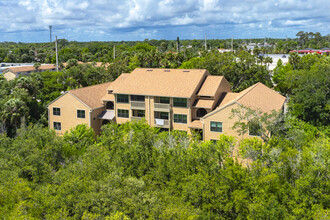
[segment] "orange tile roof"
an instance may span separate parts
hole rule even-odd
[[[123,73],[114,81],[113,81],[107,89],[108,90],[113,90],[117,88],[124,80],[125,79],[131,74],[128,73]]]
[[[220,105],[220,107],[222,107],[234,101],[238,102],[239,103],[244,106],[248,107],[252,109],[259,109],[265,112],[269,113],[273,110],[280,110],[282,107],[284,103],[285,99],[286,98],[275,91],[269,88],[263,84],[259,82],[248,88],[239,93],[227,93],[227,94]]]
[[[112,82],[109,82],[105,83],[81,88],[68,91],[70,93],[80,100],[92,109],[94,109],[103,106],[101,99],[106,93],[106,89],[108,88],[111,83]]]
[[[237,99],[238,102],[243,105],[253,109],[261,109],[262,111],[270,113],[273,110],[280,110],[282,107],[284,103],[286,98],[275,91],[269,88],[263,84],[261,83],[256,83],[250,90],[249,88],[241,92],[242,93]]]
[[[110,94],[106,93],[101,99],[101,100],[106,101],[114,101],[115,97],[114,99],[114,94]]]
[[[113,93],[120,94],[150,95],[151,96],[179,97],[190,98],[194,93],[198,85],[205,75],[209,75],[206,69],[193,69],[189,70],[183,69],[157,69],[137,68],[124,80],[114,89]]]
[[[212,96],[214,97],[217,90],[220,85],[221,81],[225,78],[222,76],[216,76],[208,75],[200,90],[198,93],[199,96]]]
[[[211,109],[214,103],[214,100],[207,100],[199,99],[194,107],[205,108],[209,108]]]
[[[191,122],[188,124],[188,127],[191,128],[203,129],[203,123],[199,120],[195,120]]]
[[[219,106],[220,107],[224,106],[226,104],[231,101],[232,101],[238,96],[239,96],[240,93],[236,93],[228,92],[225,96],[223,100],[221,102]]]
[[[12,72],[16,72],[14,73],[21,72],[35,71],[37,70],[33,67],[35,66],[23,66],[17,67],[17,66],[15,67],[11,67],[4,69],[6,70],[10,70]],[[44,64],[39,67],[39,70],[47,70],[56,68],[57,67],[53,64]]]

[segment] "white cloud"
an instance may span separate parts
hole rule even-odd
[[[226,30],[236,33],[242,32],[242,37],[248,30],[252,33],[263,31],[262,35],[266,35],[269,30],[275,30],[284,35],[290,27],[308,31],[320,31],[315,28],[322,28],[321,31],[329,33],[330,21],[330,5],[327,0],[247,0],[243,1],[239,0],[128,0],[12,0],[0,0],[1,11],[4,15],[0,24],[0,40],[11,40],[1,38],[1,33],[29,31],[44,29],[46,31],[49,25],[53,25],[54,32],[61,30],[63,33],[70,32],[69,36],[79,37],[80,30],[91,30],[99,38],[103,34],[107,36],[128,36],[124,34],[130,32],[132,36],[138,36],[145,37],[144,32],[156,38],[162,37],[166,34],[178,34],[184,30],[179,27],[186,26],[191,30],[203,32],[203,27],[212,27],[220,29],[223,37]],[[199,34],[190,32],[185,31],[185,36],[192,37]],[[214,30],[215,34],[219,32]]]

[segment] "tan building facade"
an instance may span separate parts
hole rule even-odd
[[[233,108],[242,105],[267,111],[273,109],[278,110],[282,108],[285,98],[262,84],[258,83],[239,93],[231,93],[228,81],[223,76],[211,76],[207,70],[193,69],[189,70],[169,69],[149,69],[137,68],[131,74],[123,73],[113,82],[69,91],[48,105],[50,128],[54,128],[60,134],[80,123],[85,123],[94,129],[98,134],[102,125],[110,122],[123,123],[132,120],[140,120],[144,118],[150,126],[158,127],[162,130],[179,130],[188,132],[199,132],[204,140],[217,140],[222,133],[236,136],[238,135],[232,128],[235,122],[230,116]],[[85,116],[83,120],[77,116],[79,110],[85,110]],[[62,116],[54,115],[53,108],[60,108]],[[57,129],[58,123],[54,122],[61,122],[61,130]],[[276,104],[266,104],[273,99]]]
[[[49,127],[55,130],[57,134],[62,135],[79,124],[86,124],[94,130],[96,134],[99,134],[102,124],[102,120],[99,120],[98,117],[104,111],[104,107],[101,99],[104,94],[105,89],[111,84],[109,83],[105,83],[97,85],[68,91],[47,105],[48,111],[48,115]]]

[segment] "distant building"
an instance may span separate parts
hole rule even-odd
[[[79,124],[85,123],[99,133],[102,125],[112,122],[120,124],[128,121],[145,119],[150,126],[158,127],[165,132],[173,129],[188,132],[199,132],[204,140],[218,140],[220,134],[239,136],[232,128],[237,119],[230,117],[231,110],[242,105],[256,110],[258,109],[264,112],[269,112],[282,109],[285,101],[284,97],[261,83],[256,84],[239,93],[232,93],[228,81],[222,76],[211,76],[206,69],[151,69],[137,68],[131,74],[123,73],[113,82],[106,83],[74,90],[70,90],[52,102],[47,106],[49,117],[49,127],[55,130],[60,135]]]
[[[227,49],[223,49],[219,48],[221,49],[217,49],[220,53],[231,52],[235,52],[233,53],[237,52],[235,50]]]
[[[325,54],[329,55],[330,53],[330,48],[315,49],[309,48],[305,48],[307,49],[295,50],[291,50],[290,53],[293,52],[291,53],[307,54],[314,54],[312,53],[323,54],[321,55]]]
[[[3,74],[5,79],[10,80],[12,80],[22,75],[24,76],[28,76],[29,75],[33,72],[43,72],[48,70],[51,71],[56,71],[56,66],[52,64],[42,64],[38,69],[38,70],[33,66],[22,66],[16,67],[18,66],[13,67],[9,67],[5,69],[4,68]]]

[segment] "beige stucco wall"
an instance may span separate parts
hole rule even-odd
[[[119,103],[115,102],[115,116],[116,116],[115,118],[117,123],[122,124],[120,123],[124,123],[130,120],[131,115],[132,117],[132,112],[130,110],[130,104],[128,103]],[[118,109],[127,110],[129,111],[129,118],[126,118],[118,117]]]
[[[222,134],[230,135],[234,136],[239,137],[237,131],[232,129],[232,128],[237,120],[238,119],[232,118],[229,117],[232,115],[232,109],[238,108],[240,106],[236,103],[233,104],[229,106],[204,119],[202,119],[204,122],[204,140],[212,140],[210,139],[218,140],[221,133]],[[210,123],[211,121],[218,122],[222,122],[222,132],[216,132],[210,131]]]
[[[155,98],[151,96],[148,96],[146,99],[145,103],[146,105],[146,110],[145,114],[146,120],[147,120],[149,125],[154,126],[154,118],[155,120],[154,113],[154,108]]]
[[[190,109],[189,107],[183,108],[185,107],[172,107],[171,115],[170,117],[172,124],[172,128],[176,130],[180,130],[189,131],[190,129],[188,127],[189,122],[191,122],[191,118]],[[186,124],[180,123],[175,123],[174,120],[174,114],[182,114],[187,115],[187,122]],[[188,107],[190,103],[188,101]]]
[[[53,122],[61,122],[61,131],[56,131],[57,134],[63,134],[66,132],[65,131],[69,130],[79,124],[84,124],[90,125],[90,109],[71,95],[70,93],[66,93],[66,94],[59,98],[59,99],[52,103],[48,106],[49,120],[49,126],[52,130],[53,128]],[[85,119],[77,118],[77,112],[78,108],[80,110],[85,110]],[[59,116],[53,115],[53,107],[57,107],[61,109],[61,115]]]

